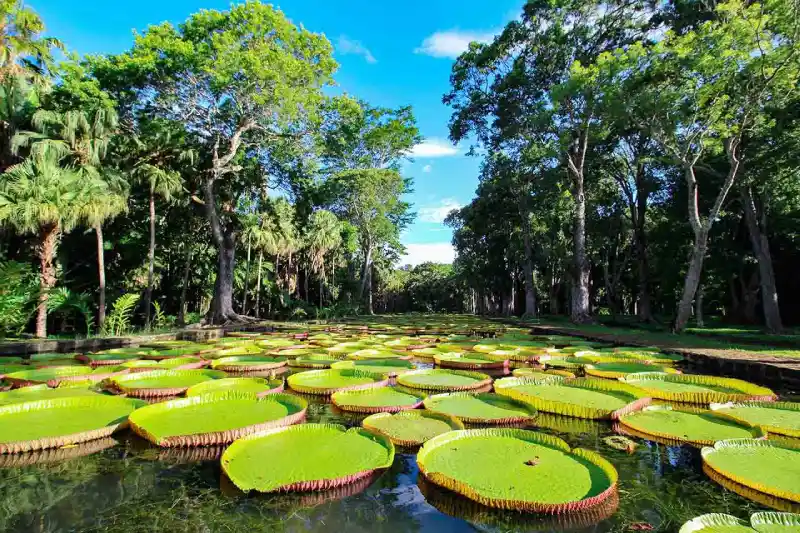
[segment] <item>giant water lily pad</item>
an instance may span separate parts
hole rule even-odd
[[[279,357],[257,356],[244,355],[242,356],[232,356],[219,358],[212,361],[211,366],[213,369],[231,372],[254,372],[277,369],[287,365],[288,359],[284,357]]]
[[[24,387],[7,391],[0,392],[0,406],[26,402],[58,398],[80,396],[98,396],[99,394],[85,387],[50,388],[46,385],[43,384]]]
[[[417,368],[414,364],[406,360],[398,359],[389,359],[387,360],[380,359],[376,360],[356,360],[338,361],[330,366],[334,369],[357,369],[365,372],[394,377],[402,373],[408,372]]]
[[[661,442],[668,445],[691,444],[696,446],[711,445],[720,440],[757,437],[761,436],[760,430],[756,429],[716,416],[711,411],[691,411],[678,409],[667,406],[649,406],[640,411],[621,416],[619,420],[620,429],[640,437]]]
[[[512,371],[512,375],[515,377],[526,377],[543,379],[547,379],[553,376],[557,376],[569,378],[575,378],[576,376],[574,373],[566,370],[556,369],[552,369],[546,370],[527,367],[520,367],[522,368],[517,368]]]
[[[772,390],[741,380],[714,376],[654,373],[647,373],[628,374],[622,379],[627,383],[641,389],[653,398],[670,401],[686,403],[705,404],[752,400],[771,401],[777,398]]]
[[[16,386],[22,386],[38,384],[46,384],[52,387],[56,387],[60,383],[67,380],[86,379],[93,373],[93,369],[87,366],[53,366],[20,371],[10,373],[5,376],[5,380]]]
[[[364,413],[375,413],[384,412],[393,413],[416,408],[422,406],[423,398],[411,393],[399,390],[394,387],[380,387],[361,390],[354,390],[335,392],[331,397],[332,402],[335,406],[344,411]]]
[[[284,382],[282,378],[269,379],[256,377],[234,377],[205,381],[189,388],[186,392],[187,397],[197,396],[205,394],[231,392],[253,394],[260,397],[279,392],[283,392]]]
[[[465,392],[433,395],[425,399],[424,404],[426,409],[432,412],[454,416],[465,423],[501,425],[506,424],[521,424],[533,421],[537,415],[536,409],[528,403],[505,396],[489,393],[480,393],[474,394]]]
[[[654,365],[645,363],[620,361],[622,362],[599,362],[584,366],[585,375],[608,379],[617,379],[625,376],[629,374],[648,372],[679,373],[677,370],[671,367]]]
[[[223,471],[240,490],[265,492],[284,491],[317,491],[331,489],[352,483],[369,476],[376,470],[388,468],[394,460],[394,447],[389,439],[360,428],[347,429],[343,426],[330,424],[303,424],[260,433],[237,440],[223,454],[221,461]]]
[[[566,380],[558,376],[551,376],[550,380],[524,377],[505,378],[495,381],[495,392],[530,403],[540,411],[586,419],[616,419],[625,414],[637,410],[650,403],[650,399],[644,396],[643,392],[625,384],[608,380],[585,378]]]
[[[431,369],[426,369],[406,373],[398,376],[397,380],[399,384],[409,388],[436,391],[459,391],[480,389],[491,385],[492,379],[486,374],[470,371]]]
[[[324,395],[330,395],[337,391],[366,389],[388,385],[388,380],[382,376],[353,369],[330,369],[326,370],[316,370],[301,372],[290,376],[286,379],[290,387],[295,391],[307,394]]]
[[[445,368],[471,370],[492,369],[502,369],[508,367],[509,360],[501,358],[493,358],[488,355],[479,352],[471,353],[458,353],[448,352],[446,353],[440,353],[434,356],[434,362],[438,367]]]
[[[154,370],[156,371],[140,372],[114,377],[109,380],[110,387],[119,392],[133,397],[148,398],[174,396],[182,394],[190,387],[209,380],[225,378],[227,374],[223,372],[210,370]]]
[[[65,446],[107,437],[126,424],[129,414],[145,403],[138,400],[96,394],[92,396],[77,396],[58,398],[11,404],[0,407],[0,453],[16,453]]]
[[[178,357],[159,360],[154,360],[140,359],[126,362],[120,366],[131,369],[131,371],[142,371],[166,369],[198,369],[203,368],[209,365],[209,361],[195,356],[187,356],[183,357]]]
[[[386,413],[378,413],[365,418],[362,423],[363,427],[386,436],[396,445],[408,447],[420,446],[425,442],[436,436],[450,431],[464,429],[463,424],[457,419],[449,415],[420,410],[411,410],[394,414]]]
[[[436,437],[424,444],[417,457],[421,473],[430,481],[484,505],[502,509],[549,513],[560,513],[588,509],[601,504],[616,493],[618,475],[614,467],[597,453],[581,449],[570,449],[569,445],[559,438],[526,430],[493,428],[450,432]]]
[[[685,523],[678,533],[797,533],[800,529],[800,515],[792,513],[766,512],[752,514],[749,521],[745,521],[731,515],[716,513],[701,515]]]
[[[289,425],[299,422],[305,417],[307,402],[296,396],[279,393],[260,398],[253,394],[223,393],[219,394],[208,394],[154,404],[140,409],[130,417],[130,425],[134,432],[153,443],[163,447],[181,447],[228,444],[239,438],[261,431]]]
[[[336,363],[338,360],[332,356],[327,354],[307,353],[288,360],[288,366],[295,368],[322,369],[331,368],[333,363]],[[283,356],[290,357],[292,356],[285,353],[291,350],[282,353]]]
[[[1,380],[6,374],[27,370],[31,368],[26,365],[18,364],[0,364],[0,378]]]
[[[739,403],[712,404],[711,408],[714,413],[751,426],[758,427],[771,434],[780,435],[795,438],[800,438],[800,403],[786,402],[747,402]]]
[[[355,351],[347,354],[347,358],[355,360],[380,360],[397,359],[401,360],[406,359],[410,359],[411,355],[394,352],[388,350],[374,349],[370,348]]]
[[[718,476],[761,493],[800,504],[800,449],[766,440],[754,439],[721,440],[710,447],[703,448],[701,453],[706,471],[714,478]]]
[[[141,357],[136,353],[98,353],[94,354],[87,354],[76,356],[77,359],[88,364],[93,367],[108,365],[120,365],[126,362],[138,359]]]

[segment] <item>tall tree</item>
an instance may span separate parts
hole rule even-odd
[[[325,37],[295,26],[279,10],[253,0],[233,6],[227,11],[205,10],[193,15],[177,28],[168,23],[151,27],[137,39],[131,52],[95,63],[97,72],[126,72],[138,87],[139,106],[153,108],[159,115],[182,122],[209,155],[200,174],[203,200],[219,259],[213,301],[207,317],[213,324],[239,319],[233,308],[233,278],[236,240],[241,227],[235,207],[237,195],[253,184],[241,182],[246,178],[263,180],[263,176],[240,172],[245,158],[257,159],[275,139],[300,133],[323,99],[320,88],[331,83],[331,76],[337,66],[331,55],[332,47]]]
[[[311,216],[306,231],[305,241],[309,257],[311,270],[316,274],[319,280],[319,306],[322,307],[325,293],[324,288],[327,283],[326,274],[326,258],[332,251],[340,246],[342,241],[341,234],[341,225],[335,214],[326,210],[316,210]]]

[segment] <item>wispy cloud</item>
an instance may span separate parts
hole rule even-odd
[[[496,32],[476,31],[449,30],[436,32],[424,39],[423,43],[414,52],[440,58],[450,58],[454,59],[467,50],[471,42],[475,41],[483,43],[491,42]]]
[[[444,221],[451,211],[462,208],[461,204],[451,198],[444,198],[439,203],[422,207],[418,212],[420,220],[424,222],[437,223],[441,223]]]
[[[367,63],[373,64],[378,62],[377,60],[373,55],[360,41],[353,40],[342,34],[337,41],[337,49],[341,54],[348,55],[358,55],[363,57]]]
[[[410,157],[428,158],[445,157],[459,155],[459,150],[447,141],[438,139],[429,139],[414,146],[409,153]]]
[[[430,173],[432,170],[432,165],[428,164],[423,167],[422,170],[423,173]]]
[[[400,260],[400,265],[408,265],[415,266],[426,262],[443,263],[449,264],[453,262],[455,258],[455,251],[451,243],[445,242],[440,243],[412,244],[406,244],[406,253]]]

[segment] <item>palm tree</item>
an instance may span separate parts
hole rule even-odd
[[[46,151],[9,168],[0,178],[0,221],[9,225],[21,233],[34,233],[37,237],[37,252],[40,262],[41,275],[36,324],[36,337],[46,337],[47,312],[49,295],[56,283],[55,254],[61,235],[71,230],[85,216],[87,192],[85,179],[79,172],[61,165],[61,160],[56,153]]]
[[[97,246],[97,255],[99,290],[98,330],[102,331],[105,323],[106,305],[106,287],[105,276],[104,243],[102,225],[107,221],[128,210],[128,198],[127,183],[116,175],[108,175],[105,180],[99,179],[92,180],[85,215],[87,222],[95,231]]]
[[[150,236],[148,255],[148,280],[145,298],[146,327],[150,326],[152,294],[153,290],[156,240],[156,217],[155,200],[157,196],[167,202],[171,202],[183,189],[183,181],[179,172],[173,169],[178,162],[194,163],[195,157],[194,151],[184,148],[180,135],[175,135],[168,125],[156,122],[143,124],[141,135],[131,136],[129,146],[124,147],[131,161],[130,174],[134,180],[147,186],[149,190],[149,214]]]
[[[39,36],[44,30],[43,21],[34,11],[24,5],[21,0],[0,0],[0,78],[24,74],[33,81],[43,80],[53,64],[52,48],[63,49],[63,44],[56,39]]]
[[[317,210],[310,216],[305,240],[309,257],[311,269],[319,278],[319,306],[323,307],[324,287],[326,283],[325,268],[325,259],[327,255],[341,245],[341,225],[335,214],[326,210]]]
[[[272,255],[276,255],[278,248],[278,232],[276,227],[270,216],[264,214],[258,224],[249,229],[249,237],[252,241],[252,245],[258,252],[258,260],[256,290],[255,309],[254,309],[256,318],[260,318],[260,298],[262,285],[263,257],[265,253]]]

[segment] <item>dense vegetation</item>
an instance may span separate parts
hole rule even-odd
[[[415,216],[405,196],[413,186],[400,167],[421,136],[411,108],[383,109],[348,95],[329,96],[337,67],[328,38],[292,24],[279,10],[252,0],[225,11],[199,11],[180,25],[160,24],[138,34],[128,51],[115,55],[77,57],[45,34],[43,21],[19,0],[2,0],[0,41],[0,334],[96,332],[122,334],[135,325],[155,329],[200,320],[218,324],[255,318],[327,317],[360,312],[448,311],[535,316],[545,311],[585,323],[599,314],[635,315],[645,323],[673,318],[674,330],[684,330],[692,314],[713,313],[735,322],[764,323],[771,332],[800,319],[797,294],[800,137],[799,53],[800,15],[795,0],[651,3],[531,0],[491,43],[475,43],[455,62],[445,103],[452,107],[451,139],[470,144],[483,162],[476,199],[448,217],[458,255],[455,264],[395,268],[404,250],[399,237]]]
[[[534,0],[489,44],[475,44],[455,62],[445,102],[453,108],[450,130],[453,141],[469,140],[483,160],[481,182],[474,202],[449,217],[458,254],[457,268],[475,293],[476,311],[569,314],[574,322],[586,322],[594,314],[633,314],[643,321],[672,316],[674,330],[684,330],[695,308],[701,322],[703,309],[737,322],[762,322],[773,332],[799,319],[797,275],[798,157],[800,96],[798,90],[800,19],[797,2],[786,0],[707,2],[684,0],[655,5],[636,1],[606,2],[561,0],[550,2]]]

